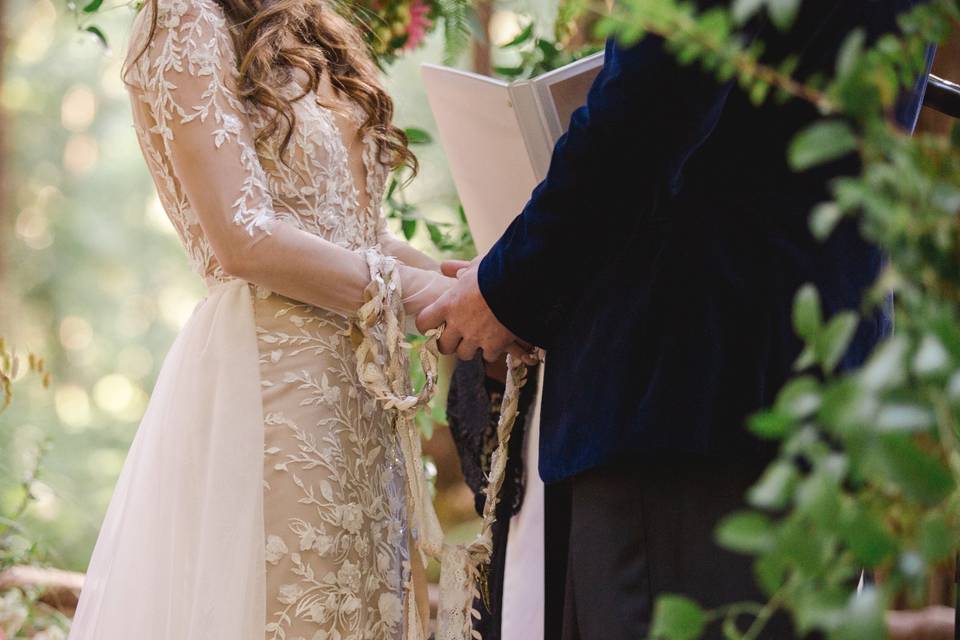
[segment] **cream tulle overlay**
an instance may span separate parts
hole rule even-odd
[[[167,356],[117,486],[92,558],[71,636],[75,640],[378,640],[425,637],[424,622],[413,597],[413,578],[427,555],[443,559],[438,640],[470,638],[470,612],[480,565],[489,557],[493,498],[483,535],[469,547],[446,547],[425,486],[414,413],[428,398],[436,381],[435,331],[422,356],[429,384],[416,396],[411,392],[402,326],[405,310],[414,311],[443,283],[434,263],[388,233],[379,206],[387,173],[374,140],[358,133],[363,114],[328,87],[295,103],[297,120],[285,162],[279,161],[279,138],[253,143],[264,116],[237,100],[235,57],[227,21],[215,0],[159,0],[158,31],[144,55],[131,61],[128,72],[135,128],[161,200],[198,274],[208,283],[210,294],[200,303]],[[134,24],[131,52],[140,52],[149,30],[149,8]],[[514,368],[507,395],[514,400],[524,372]],[[297,95],[297,77],[284,78],[280,71],[277,85]],[[501,436],[509,436],[509,405]]]
[[[71,637],[94,640],[201,638],[261,638],[265,623],[263,479],[263,421],[252,302],[248,287],[238,282],[219,286],[201,303],[169,352],[117,485],[93,555]]]

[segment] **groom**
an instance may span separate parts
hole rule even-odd
[[[546,484],[569,487],[570,524],[565,584],[547,586],[565,588],[561,636],[566,640],[633,640],[646,635],[655,598],[662,593],[683,593],[711,606],[757,597],[749,559],[718,549],[711,534],[718,518],[743,505],[743,494],[774,454],[743,428],[746,416],[771,402],[788,376],[801,346],[791,327],[791,301],[801,283],[815,283],[827,313],[860,308],[861,294],[879,274],[882,255],[860,237],[855,220],[842,223],[827,242],[817,242],[808,231],[808,211],[827,197],[830,178],[859,170],[853,157],[799,175],[790,171],[785,158],[790,137],[819,116],[813,107],[799,101],[754,107],[734,83],[719,83],[695,66],[679,66],[659,38],[648,36],[630,49],[608,44],[604,68],[554,151],[549,172],[521,213],[482,260],[444,265],[448,275],[459,274],[458,283],[417,318],[421,330],[447,323],[440,349],[467,359],[480,350],[491,361],[507,350],[521,355],[527,343],[547,349],[539,470]],[[761,38],[771,65],[799,54],[798,76],[832,71],[840,45],[852,30],[862,26],[871,38],[895,28],[894,16],[911,2],[805,0],[792,29],[785,34],[758,19],[743,30],[742,38]],[[856,366],[889,328],[888,317],[878,314],[862,323],[842,365]],[[897,112],[902,127],[913,127],[922,91],[922,83]],[[790,630],[770,631],[762,637],[788,638]]]

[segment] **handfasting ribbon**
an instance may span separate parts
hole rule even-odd
[[[413,390],[409,375],[407,352],[411,347],[404,336],[402,292],[397,261],[372,248],[365,253],[371,278],[354,326],[358,376],[364,388],[388,410],[392,411],[406,474],[412,537],[423,562],[428,555],[441,563],[440,594],[436,640],[480,640],[480,633],[472,629],[472,618],[480,616],[473,605],[480,594],[477,585],[489,562],[492,552],[492,527],[506,468],[508,443],[517,414],[520,392],[526,380],[526,367],[507,356],[508,373],[497,430],[497,446],[492,455],[481,530],[476,539],[467,545],[451,545],[444,543],[444,536],[431,500],[422,462],[421,440],[415,419],[417,411],[428,404],[436,389],[439,357],[437,343],[443,328],[429,330],[418,352],[425,378],[424,386],[417,394]],[[425,640],[425,631],[416,606],[408,606],[409,640]]]

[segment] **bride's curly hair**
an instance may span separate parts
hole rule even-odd
[[[222,7],[230,23],[239,73],[238,97],[271,114],[265,127],[258,132],[257,143],[283,131],[280,153],[282,158],[292,137],[296,118],[293,103],[311,94],[317,95],[324,72],[336,91],[362,108],[366,118],[360,128],[361,134],[370,133],[377,142],[383,161],[392,168],[408,167],[415,176],[419,163],[411,151],[404,131],[393,124],[394,105],[391,98],[378,81],[378,69],[371,59],[368,47],[357,28],[331,7],[327,0],[213,0]],[[287,99],[279,90],[293,79],[294,70],[301,70],[308,80],[299,95]],[[138,60],[150,46],[158,27],[158,0],[149,0],[152,18],[149,35]]]

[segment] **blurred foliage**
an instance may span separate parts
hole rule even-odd
[[[0,590],[0,638],[31,638],[45,640],[61,640],[66,637],[65,632],[67,621],[61,614],[39,601],[40,590],[11,587]],[[43,559],[36,546],[25,533],[20,520],[37,498],[33,488],[39,477],[44,448],[40,447],[33,451],[31,461],[16,488],[18,494],[11,507],[0,509],[0,573],[15,565],[39,563]],[[0,420],[13,401],[13,385],[24,381],[29,377],[39,378],[41,386],[45,389],[49,388],[51,379],[43,360],[32,353],[21,357],[8,348],[4,339],[0,336],[0,384],[3,393],[0,403]]]
[[[338,11],[360,26],[373,57],[382,68],[394,62],[401,56],[424,45],[429,35],[441,24],[444,41],[444,60],[454,62],[469,43],[475,20],[469,0],[391,0],[387,2],[376,0],[361,2],[333,0],[333,4]],[[106,34],[96,19],[105,12],[122,8],[138,11],[146,5],[150,0],[124,0],[113,5],[100,0],[86,0],[79,4],[74,0],[60,0],[68,13],[72,15],[78,29],[91,34],[107,49],[111,45]]]
[[[36,499],[21,523],[31,538],[60,567],[84,569],[104,509],[165,349],[203,290],[190,273],[159,206],[133,136],[126,93],[119,76],[120,56],[106,55],[96,35],[76,31],[72,20],[60,20],[59,5],[47,0],[15,0],[5,9],[10,40],[2,90],[7,150],[5,161],[6,210],[0,219],[4,258],[0,326],[11,341],[45,355],[53,377],[52,394],[27,387],[5,416],[0,433],[0,510],[9,513],[20,497],[19,481],[32,467],[32,451],[50,441],[42,477],[32,484]],[[123,32],[132,14],[124,8],[105,13],[97,19],[106,32]]]
[[[906,135],[889,120],[896,99],[925,69],[927,43],[943,41],[960,16],[954,1],[934,0],[901,17],[902,38],[887,34],[868,46],[862,31],[851,33],[841,50],[834,78],[804,79],[793,77],[794,58],[775,68],[763,64],[761,44],[744,45],[736,36],[737,27],[762,10],[778,29],[789,29],[799,0],[737,0],[730,6],[697,14],[692,5],[671,0],[625,0],[601,26],[604,31],[632,42],[647,32],[663,36],[683,63],[701,65],[722,80],[734,79],[759,105],[772,97],[811,101],[825,117],[797,135],[786,154],[793,168],[800,172],[852,153],[860,155],[861,173],[832,181],[833,200],[819,205],[809,216],[814,235],[825,239],[843,216],[857,219],[865,235],[886,250],[890,261],[861,313],[868,313],[892,291],[896,294],[897,333],[879,345],[861,369],[838,373],[836,367],[854,332],[858,314],[849,311],[824,319],[816,289],[808,285],[796,294],[794,326],[807,345],[796,363],[797,377],[782,389],[773,407],[751,418],[750,427],[758,436],[780,442],[780,454],[747,495],[752,509],[728,516],[715,531],[720,545],[754,556],[757,581],[770,599],[707,610],[677,594],[657,601],[652,637],[677,640],[699,638],[708,622],[721,620],[727,639],[758,639],[773,613],[787,611],[802,632],[818,630],[835,639],[873,639],[885,637],[884,612],[899,595],[915,605],[923,604],[929,576],[942,564],[951,562],[960,544],[960,329],[960,125],[952,136]],[[881,578],[855,590],[862,569]]]
[[[502,46],[503,49],[514,49],[519,55],[519,63],[509,66],[498,65],[494,67],[495,74],[510,80],[531,78],[564,66],[601,49],[601,42],[588,42],[576,47],[565,47],[558,34],[554,34],[553,39],[535,34],[535,23],[531,20],[516,36]]]
[[[451,258],[467,258],[477,255],[461,205],[456,204],[457,214],[451,222],[434,220],[424,216],[417,206],[409,200],[405,188],[410,183],[405,169],[399,169],[391,175],[386,186],[384,201],[384,211],[387,218],[399,222],[402,236],[409,241],[413,239],[422,225],[427,231],[430,241],[436,250]],[[410,145],[414,148],[433,143],[433,137],[429,132],[421,128],[409,127],[405,131]]]

